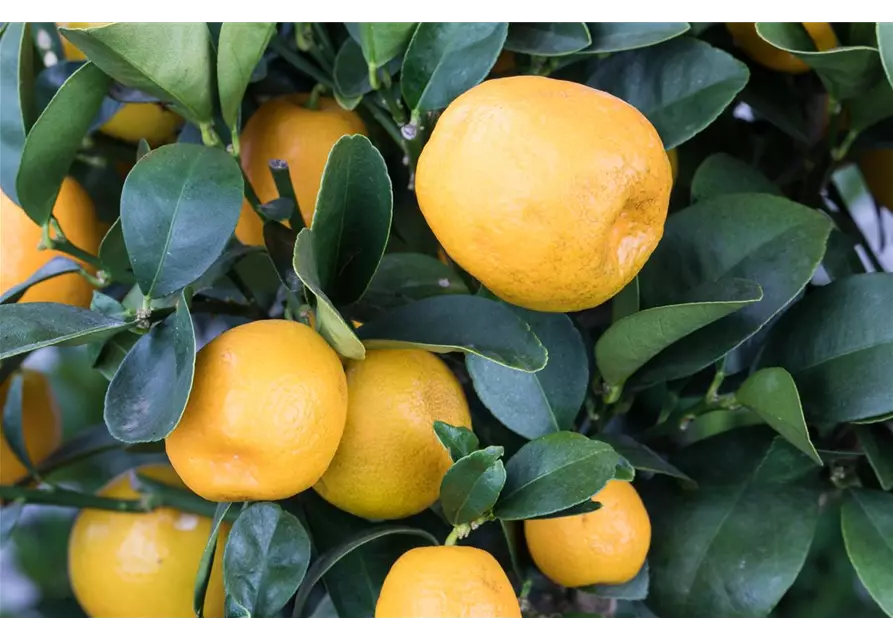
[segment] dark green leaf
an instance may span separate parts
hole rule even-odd
[[[508,50],[531,55],[546,56],[560,56],[576,52],[587,47],[591,44],[591,37],[585,23],[567,22],[557,22],[553,23],[511,23],[504,46]]]
[[[566,314],[543,313],[505,305],[531,328],[548,352],[548,362],[546,367],[534,373],[519,371],[475,355],[466,356],[466,365],[478,396],[494,416],[512,431],[530,439],[561,430],[572,429],[583,402],[589,381],[589,365],[582,338]]]
[[[479,448],[479,442],[478,438],[470,428],[465,428],[457,426],[453,426],[441,421],[435,421],[433,427],[438,438],[441,443],[449,452],[454,463]]]
[[[160,298],[180,290],[201,276],[221,254],[236,228],[243,198],[243,181],[240,168],[233,158],[221,149],[188,144],[169,144],[150,152],[130,172],[125,183],[121,201],[121,221],[123,234],[134,273],[145,296]]]
[[[321,285],[331,301],[338,305],[349,304],[359,299],[367,288],[384,254],[389,235],[393,209],[392,187],[384,160],[379,152],[364,135],[351,135],[340,138],[331,149],[322,179],[312,224],[316,262]]]
[[[309,564],[311,552],[310,538],[299,520],[273,502],[253,503],[241,512],[229,535],[224,553],[223,566],[224,582],[226,594],[252,617],[274,617],[295,593],[304,578]]]
[[[890,569],[893,565],[893,494],[866,490],[852,490],[847,496],[841,510],[841,523],[846,549],[853,566],[866,589],[886,614],[893,617],[893,573]]]
[[[400,55],[406,47],[416,28],[417,23],[411,22],[366,22],[364,23],[345,23],[349,32],[356,42],[360,44],[363,54],[370,67],[378,69]]]
[[[100,245],[99,256],[103,269],[108,272],[114,281],[130,284],[135,282],[135,279],[126,247],[120,217],[110,227]]]
[[[297,233],[284,225],[274,221],[266,221],[263,230],[265,245],[281,282],[290,292],[297,292],[301,290],[302,284],[295,271],[293,263]]]
[[[741,101],[751,107],[756,117],[764,119],[792,138],[804,144],[813,144],[814,133],[803,111],[797,91],[791,86],[789,77],[784,74],[776,74],[755,68],[754,73],[760,73],[759,78],[749,82],[740,95]]]
[[[615,477],[616,468],[621,462],[620,456],[607,444],[589,439],[580,434],[571,432],[560,432],[541,437],[524,445],[506,464],[507,481],[495,509],[496,517],[506,520],[518,520],[551,514],[587,501]]]
[[[107,390],[104,408],[104,419],[111,434],[121,441],[131,443],[159,441],[169,435],[178,424],[186,406],[192,386],[195,362],[196,346],[194,328],[185,297],[181,295],[176,312],[154,327],[131,348],[121,363]]]
[[[647,598],[649,589],[649,566],[647,560],[636,576],[628,582],[617,585],[595,585],[581,588],[581,590],[599,597],[620,600],[638,601]]]
[[[611,309],[612,313],[611,320],[612,324],[619,322],[622,319],[639,311],[640,306],[638,276],[634,279],[612,298],[612,305]]]
[[[441,484],[440,501],[445,517],[453,525],[467,524],[485,515],[493,508],[506,481],[506,471],[501,460],[504,451],[502,447],[492,446],[471,453],[455,462],[445,475]]]
[[[877,31],[876,35],[882,64],[890,86],[893,87],[893,22],[878,22],[876,27]]]
[[[640,110],[656,128],[666,148],[671,149],[688,140],[704,129],[720,115],[747,83],[749,76],[748,67],[727,53],[698,40],[690,38],[678,38],[655,46],[614,55],[599,64],[586,84],[617,96]]]
[[[131,332],[122,332],[114,335],[104,343],[88,343],[87,352],[92,361],[92,366],[98,371],[109,381],[113,379],[125,357],[141,337]]]
[[[536,516],[531,518],[527,518],[528,520],[549,519],[554,519],[586,514],[599,510],[602,506],[601,503],[590,500],[586,501],[559,511],[540,516]],[[502,521],[505,522],[512,522],[510,521]]]
[[[849,128],[853,130],[862,131],[893,116],[893,88],[886,78],[882,78],[869,90],[846,102],[845,107],[849,122]]]
[[[716,153],[706,158],[697,169],[692,180],[691,191],[691,197],[693,201],[702,200],[716,196],[739,193],[765,193],[782,196],[781,190],[761,173],[749,165],[738,159],[725,153]]]
[[[223,119],[230,128],[237,126],[239,111],[245,91],[251,79],[253,71],[260,60],[274,32],[275,22],[225,22],[221,27],[217,50],[217,82]]]
[[[613,447],[616,452],[630,463],[635,469],[668,476],[679,479],[690,484],[694,482],[687,475],[671,464],[647,446],[638,442],[629,436],[621,434],[598,434],[595,439],[605,442]]]
[[[346,39],[339,50],[335,58],[334,69],[335,96],[339,103],[356,101],[364,95],[372,90],[369,78],[369,69],[360,46],[354,39]],[[396,57],[385,65],[385,72],[390,76],[397,74],[401,68],[402,58]]]
[[[444,108],[457,97],[483,80],[492,68],[504,44],[507,33],[507,22],[477,23],[428,22],[419,24],[407,49],[401,72],[402,94],[407,105],[413,113]]]
[[[39,283],[60,275],[79,272],[81,268],[79,264],[68,258],[63,256],[56,256],[47,262],[26,280],[12,287],[0,295],[0,304],[8,304],[17,302],[27,291],[31,287]]]
[[[357,305],[360,309],[373,315],[402,306],[412,301],[440,295],[469,293],[468,288],[455,271],[435,258],[424,254],[408,253],[389,253],[384,256],[363,297]]]
[[[16,180],[27,134],[37,116],[34,88],[34,50],[28,23],[6,23],[5,32],[0,40],[0,188],[6,196],[16,203],[20,203],[16,188]]]
[[[208,540],[200,560],[196,575],[193,600],[193,610],[198,618],[203,617],[203,613],[207,588],[209,583],[219,536],[221,524],[232,506],[232,502],[222,502],[217,504],[212,522]]]
[[[882,489],[887,492],[893,489],[893,432],[888,425],[878,425],[874,426],[858,425],[855,430],[862,448],[866,455],[870,464],[873,469]]]
[[[651,46],[679,36],[689,30],[689,23],[684,23],[605,22],[603,23],[588,23],[588,28],[591,36],[592,44],[582,53],[596,54],[609,53]]]
[[[808,417],[826,423],[862,420],[883,416],[893,411],[893,378],[890,374],[890,364],[893,360],[893,322],[880,320],[893,317],[893,274],[873,273],[853,276],[839,280],[813,291],[786,313],[772,330],[761,360],[761,366],[781,366],[792,374],[802,398],[804,411]]]
[[[511,368],[529,372],[539,371],[546,366],[548,355],[546,350],[528,325],[502,303],[471,295],[453,295],[423,299],[395,310],[363,325],[358,332],[369,348],[405,348],[409,345],[439,353],[458,351],[475,354]]]
[[[23,428],[23,405],[25,381],[22,373],[11,376],[5,397],[0,398],[3,403],[2,408],[2,435],[4,442],[29,473],[34,475],[35,469],[26,446]]]

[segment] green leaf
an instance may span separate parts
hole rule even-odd
[[[758,35],[775,47],[794,55],[815,71],[821,78],[831,95],[839,99],[854,98],[871,87],[881,76],[882,70],[877,49],[863,46],[839,47],[821,52],[815,50],[815,44],[800,23],[788,23],[757,22],[756,27]]]
[[[0,548],[4,547],[14,532],[26,504],[24,499],[18,499],[4,506],[0,510]]]
[[[35,472],[35,467],[27,450],[23,428],[24,375],[20,373],[10,376],[9,385],[5,397],[1,398],[2,403],[2,435],[4,442],[14,455],[32,476]]]
[[[706,128],[725,110],[747,83],[749,76],[748,67],[727,53],[694,38],[678,38],[655,46],[617,54],[600,63],[586,84],[617,96],[640,110],[655,127],[667,149],[671,149],[687,141]]]
[[[232,506],[232,502],[222,502],[217,504],[212,522],[208,540],[202,553],[196,575],[193,600],[193,610],[198,618],[202,618],[207,590],[217,547],[221,524]]]
[[[786,313],[772,329],[760,362],[762,366],[781,366],[792,374],[801,395],[806,416],[825,423],[868,420],[893,412],[893,378],[890,374],[890,364],[893,360],[893,323],[878,320],[893,317],[893,274],[872,273],[847,277],[812,291]]]
[[[601,598],[607,598],[619,600],[634,601],[644,600],[648,596],[649,588],[649,566],[647,560],[634,578],[625,583],[617,585],[594,585],[581,588],[580,590],[597,596]]]
[[[530,518],[527,520],[548,519],[553,519],[581,515],[599,510],[602,506],[602,504],[591,500],[587,500],[581,503],[556,512]],[[512,521],[503,521],[507,523]]]
[[[6,23],[4,35],[0,39],[0,188],[7,197],[18,205],[20,201],[16,189],[16,180],[27,135],[37,116],[34,86],[35,77],[34,68],[34,48],[28,23]]]
[[[114,281],[129,284],[136,282],[124,239],[120,216],[114,222],[106,233],[100,245],[98,256],[102,264],[102,268],[109,274]]]
[[[295,593],[304,578],[310,561],[311,549],[310,538],[299,520],[274,503],[262,502],[251,504],[241,512],[228,537],[224,553],[223,566],[224,584],[227,597],[252,617],[274,617]]]
[[[889,571],[893,563],[893,495],[879,491],[861,490],[852,490],[847,495],[841,510],[841,525],[847,553],[861,581],[872,597],[886,614],[893,617],[893,572]]]
[[[635,278],[612,298],[611,317],[611,323],[615,324],[624,318],[637,312],[640,310],[640,302],[638,277]]]
[[[433,427],[438,438],[441,443],[449,452],[452,460],[456,462],[479,448],[479,440],[472,430],[468,428],[453,426],[441,421],[435,421]]]
[[[402,306],[412,301],[435,296],[453,294],[468,294],[469,290],[458,274],[451,268],[431,256],[414,253],[389,253],[384,256],[367,289],[357,306],[361,310],[373,315]]]
[[[797,295],[809,281],[822,258],[831,223],[822,213],[784,199],[764,194],[739,194],[719,197],[698,203],[671,216],[667,221],[663,239],[639,275],[643,307],[648,308],[676,303],[693,289],[724,278],[740,278],[757,282],[763,290],[763,299],[693,333],[664,350],[637,373],[632,381],[643,386],[687,376],[714,362],[756,333]],[[716,243],[716,238],[734,238],[735,242]]]
[[[869,462],[875,473],[882,489],[887,492],[893,489],[893,431],[886,425],[869,426],[857,425],[855,429],[860,444],[867,457]]]
[[[315,254],[320,283],[330,300],[337,305],[349,304],[359,299],[367,288],[384,254],[389,235],[393,210],[392,188],[386,165],[380,153],[364,135],[341,136],[331,149],[322,179],[311,228],[313,232]]]
[[[178,291],[199,278],[219,257],[236,228],[243,198],[243,182],[241,170],[233,158],[221,149],[189,144],[169,144],[152,151],[142,158],[128,175],[121,198],[121,221],[123,234],[133,270],[142,291],[147,297],[160,298]]]
[[[811,441],[803,413],[796,385],[790,374],[782,368],[767,368],[755,372],[744,381],[736,393],[736,399],[744,406],[755,412],[782,436],[821,466],[822,461]]]
[[[621,387],[626,380],[658,354],[687,336],[708,325],[762,299],[763,294],[759,285],[752,281],[738,278],[723,278],[713,282],[707,282],[685,293],[680,304],[650,308],[627,316],[609,327],[596,343],[596,363],[605,382],[615,387]]]
[[[0,326],[4,327],[0,335],[0,359],[4,359],[48,346],[59,345],[67,345],[71,346],[104,340],[114,334],[134,326],[135,322],[128,322],[108,317],[90,310],[56,303],[18,303],[9,305],[0,305]]]
[[[79,264],[68,258],[63,256],[56,256],[43,265],[26,280],[12,287],[0,295],[0,304],[8,304],[17,302],[27,291],[30,287],[60,275],[80,272],[81,268]]]
[[[678,23],[606,22],[604,23],[587,23],[591,35],[592,43],[583,53],[592,54],[610,53],[652,46],[679,36],[689,30],[689,24],[684,22]]]
[[[217,82],[223,119],[230,128],[237,126],[240,106],[244,95],[256,66],[261,59],[275,29],[275,22],[225,22],[221,27],[217,50]]]
[[[336,96],[339,102],[356,100],[373,90],[369,78],[369,69],[360,46],[353,38],[349,38],[344,41],[335,58],[333,78],[335,84]],[[396,75],[400,70],[402,63],[402,58],[396,57],[383,66],[388,76]]]
[[[404,51],[418,23],[412,22],[367,22],[363,23],[344,23],[349,32],[356,42],[360,44],[363,54],[370,67],[379,68],[398,56]]]
[[[878,22],[876,29],[877,40],[881,60],[886,76],[891,87],[893,87],[893,22]]]
[[[103,26],[83,29],[60,28],[61,33],[104,72],[125,86],[140,90],[164,101],[173,103],[184,116],[196,123],[212,123],[215,98],[213,51],[207,24],[202,22],[147,23],[118,22]]]
[[[401,73],[402,96],[413,113],[444,108],[458,96],[483,81],[493,66],[505,42],[508,26],[505,22],[479,23],[426,22],[418,25],[406,52]]]
[[[394,535],[404,535],[420,537],[430,542],[434,545],[439,545],[439,541],[435,537],[425,530],[408,526],[391,525],[374,528],[352,538],[320,555],[309,568],[308,572],[297,593],[292,617],[301,617],[308,598],[313,588],[325,574],[341,560],[362,546],[384,537]]]
[[[494,511],[496,517],[505,520],[521,520],[555,513],[589,500],[615,476],[615,471],[621,460],[617,453],[607,444],[592,440],[575,432],[560,432],[541,437],[524,445],[506,464],[507,479],[502,493]]]
[[[485,515],[493,508],[506,481],[506,471],[500,459],[504,452],[503,447],[491,446],[484,449],[473,452],[455,462],[445,475],[442,481],[440,491],[440,502],[446,519],[455,526],[469,523]]]
[[[637,470],[669,476],[690,484],[695,483],[692,479],[647,446],[626,435],[601,433],[594,439],[607,443],[621,456]]]
[[[546,350],[528,325],[501,303],[471,295],[453,295],[423,299],[402,307],[363,325],[358,331],[368,348],[405,348],[409,345],[438,353],[458,351],[478,355],[508,367],[529,372],[539,371],[546,366],[548,355]]]
[[[548,352],[548,362],[545,368],[533,373],[515,370],[476,355],[467,355],[466,364],[478,396],[491,413],[512,431],[530,439],[561,430],[571,429],[583,403],[589,382],[589,365],[583,340],[569,317],[565,314],[543,313],[506,305],[511,311],[528,324]]]
[[[736,158],[725,153],[715,153],[704,160],[699,166],[692,180],[691,189],[691,195],[692,201],[702,200],[717,196],[740,193],[765,193],[781,196],[782,192],[777,186],[756,169]]]
[[[758,436],[751,430],[720,435],[686,449],[674,462],[698,482],[699,490],[685,490],[672,483],[649,483],[643,487],[643,496],[652,524],[652,545],[649,552],[650,580],[649,607],[660,617],[748,617],[768,615],[797,577],[805,560],[818,522],[818,491],[807,485],[793,483],[804,465],[814,468],[809,459],[782,439]]]
[[[42,226],[49,220],[61,186],[100,106],[110,83],[109,77],[91,63],[86,63],[71,75],[60,88],[29,131],[22,152],[16,184],[16,191],[22,207],[31,219]]]
[[[347,358],[360,360],[365,358],[365,348],[363,344],[323,291],[319,277],[314,248],[314,237],[310,229],[304,228],[300,232],[295,243],[293,259],[293,268],[301,282],[316,296],[316,312],[319,332],[338,353]]]
[[[125,357],[138,341],[140,336],[131,332],[122,332],[114,335],[103,343],[95,342],[87,344],[87,354],[91,361],[91,366],[102,374],[109,382],[113,379]]]
[[[104,407],[104,419],[111,434],[117,439],[128,443],[151,442],[162,440],[172,432],[179,422],[185,409],[192,387],[196,353],[196,342],[192,319],[185,298],[181,293],[176,312],[154,327],[131,348],[121,363],[106,392]]]
[[[525,54],[543,56],[561,56],[576,52],[589,46],[592,41],[586,23],[566,22],[554,23],[510,23],[504,49]]]

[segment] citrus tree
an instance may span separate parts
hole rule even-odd
[[[893,23],[5,23],[0,37],[2,465],[2,542],[44,591],[45,614],[105,616],[394,617],[893,615],[893,263],[884,249],[893,201]]]

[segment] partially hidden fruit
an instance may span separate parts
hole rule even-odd
[[[375,618],[521,618],[521,613],[518,601],[506,574],[492,555],[480,549],[462,546],[416,547],[402,555],[391,568],[385,579],[377,602]]]
[[[675,148],[668,151],[667,153],[671,166],[671,172],[672,180],[674,184],[678,176],[678,153]]]
[[[407,517],[423,511],[438,499],[442,480],[451,463],[450,455],[437,438],[432,424],[439,420],[458,427],[471,428],[471,419],[465,396],[457,379],[445,364],[433,354],[422,350],[368,350],[364,360],[347,363],[348,403],[347,421],[342,439],[331,465],[314,488],[323,498],[340,509],[361,517],[373,519],[393,519]]]
[[[339,357],[319,335],[306,325],[285,320],[262,320],[238,326],[211,340],[197,355],[192,392],[179,426],[166,438],[166,451],[174,468],[190,490],[211,501],[279,500],[308,489],[322,476],[334,456],[344,428],[347,405],[347,384]]]
[[[32,463],[37,465],[48,457],[61,443],[61,431],[59,415],[48,381],[42,373],[36,371],[23,369],[21,373],[22,377],[22,396],[21,419],[25,448]],[[0,421],[0,484],[7,485],[13,484],[25,476],[28,471],[10,447],[6,439]],[[0,385],[0,407],[5,405],[11,382],[11,376]]]
[[[130,513],[88,509],[81,511],[70,534],[68,560],[69,576],[76,599],[90,617],[162,618],[194,617],[192,605],[196,574],[212,525],[210,518],[181,512],[171,508],[161,508],[145,513]],[[128,500],[140,499],[136,486],[135,472],[173,487],[182,487],[180,480],[169,466],[160,464],[144,466],[121,474],[99,492],[99,496]],[[223,617],[224,593],[222,574],[222,554],[229,525],[224,524],[221,529],[205,599],[203,615],[207,617]]]
[[[755,23],[726,23],[726,27],[734,39],[736,44],[752,59],[765,67],[778,71],[793,74],[799,74],[809,71],[809,66],[793,54],[780,49],[765,41],[757,32]],[[814,22],[816,23],[801,23],[813,42],[817,51],[825,51],[838,47],[839,43],[833,29],[829,23]]]
[[[562,312],[595,307],[615,295],[638,273],[662,237],[672,182],[670,162],[655,128],[638,110],[618,98],[580,84],[535,76],[517,76],[486,81],[458,97],[440,117],[419,160],[415,184],[419,205],[429,225],[450,257],[497,296],[513,304],[541,311]]]
[[[528,548],[535,563],[542,573],[559,585],[570,588],[598,584],[621,584],[634,578],[644,564],[651,542],[651,525],[646,509],[634,487],[628,482],[612,480],[591,499],[602,504],[601,509],[581,515],[524,521],[524,529]]]
[[[866,152],[861,158],[859,163],[860,169],[870,191],[878,203],[893,212],[893,148],[879,148]]]
[[[360,117],[354,112],[342,109],[334,99],[320,97],[315,108],[306,107],[309,97],[305,94],[293,94],[272,99],[262,105],[249,119],[240,136],[242,166],[260,201],[267,202],[279,197],[269,166],[270,160],[285,160],[288,164],[292,183],[305,225],[310,226],[322,177],[331,147],[344,135],[366,134],[366,128]],[[243,206],[236,232],[237,239],[246,244],[263,245],[262,222],[246,201]]]
[[[42,266],[56,256],[67,255],[57,251],[38,250],[42,237],[42,229],[17,205],[4,193],[0,192],[0,291],[4,292],[28,279]],[[97,253],[103,234],[90,197],[77,181],[67,176],[62,185],[52,212],[69,242],[94,255]],[[92,287],[80,274],[74,273],[52,278],[30,288],[19,301],[24,302],[55,302],[88,308],[92,297]]]

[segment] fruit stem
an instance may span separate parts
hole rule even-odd
[[[312,89],[308,99],[304,106],[306,108],[312,110],[319,110],[319,101],[321,94],[325,92],[327,88],[318,82]]]
[[[404,141],[399,129],[391,118],[390,119],[383,109],[372,100],[367,97],[360,104],[366,107],[372,116],[382,127],[394,141],[398,145],[404,149]]]
[[[214,129],[213,124],[208,122],[202,122],[199,126],[203,143],[205,146],[223,148],[223,144],[222,141]]]
[[[0,487],[0,499],[6,500],[15,499],[22,499],[25,503],[84,508],[90,508],[113,511],[139,513],[150,511],[141,500],[122,500],[97,496],[64,489],[36,489],[5,485]]]
[[[390,76],[385,69],[382,74],[382,80],[383,88],[379,92],[383,99],[393,119],[398,126],[403,126],[406,122],[406,116],[403,106],[398,97],[394,97],[392,89],[392,81]]]
[[[372,89],[377,91],[380,87],[380,85],[377,71],[377,67],[372,63],[368,63],[368,73],[369,83]]]
[[[295,193],[288,163],[283,160],[274,159],[269,161],[269,168],[273,177],[275,186],[280,197],[289,200],[293,203],[293,210],[290,220],[293,230],[298,231],[304,226],[299,203]]]
[[[444,542],[444,546],[454,546],[458,541],[466,536],[470,533],[470,527],[465,524],[461,525],[457,525],[450,533]]]
[[[67,240],[55,218],[51,217],[49,221],[43,226],[42,233],[42,239],[39,246],[43,250],[56,250],[72,256],[85,263],[89,264],[97,269],[101,269],[102,264],[99,258],[74,245]],[[49,232],[52,227],[53,233]]]

